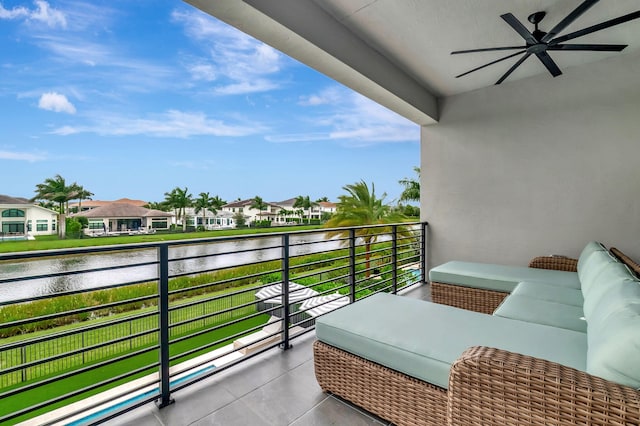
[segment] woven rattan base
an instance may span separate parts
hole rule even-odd
[[[397,425],[416,425],[441,426],[446,424],[447,395],[446,390],[403,374],[316,340],[314,344],[314,358],[316,378],[322,389],[335,394]]]
[[[433,302],[487,314],[492,314],[508,294],[501,292],[467,287],[459,285],[431,282],[431,297]]]

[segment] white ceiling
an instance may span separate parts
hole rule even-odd
[[[510,12],[532,31],[534,26],[527,21],[529,15],[540,10],[548,13],[540,25],[541,30],[548,31],[580,4],[584,0],[183,0],[257,38],[421,125],[434,124],[439,118],[439,98],[455,95],[493,85],[519,58],[512,58],[457,79],[457,75],[513,52],[488,52],[451,55],[450,51],[525,44],[523,39],[499,15]],[[573,40],[569,43],[629,44],[622,53],[608,52],[553,51],[549,53],[564,74],[556,79],[570,79],[573,67],[619,55],[640,53],[640,18]],[[637,11],[640,7],[640,0],[600,0],[560,34],[565,34]],[[502,84],[514,84],[520,79],[540,74],[553,78],[535,56],[531,56]]]
[[[524,45],[524,40],[499,16],[510,11],[532,32],[534,26],[527,21],[529,14],[543,10],[548,13],[539,26],[541,30],[548,31],[580,4],[582,0],[320,0],[314,1],[370,46],[389,58],[410,75],[438,96],[446,96],[476,89],[494,84],[520,57],[512,58],[457,79],[457,75],[514,52],[488,52],[450,55],[450,51],[501,46]],[[570,78],[570,67],[607,58],[640,49],[640,18],[575,39],[567,43],[597,43],[630,44],[622,53],[553,51],[549,53],[565,75],[556,78]],[[640,0],[603,0],[593,6],[562,32],[566,34],[640,9]],[[536,57],[529,57],[506,81],[512,81],[548,71]]]

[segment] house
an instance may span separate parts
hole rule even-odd
[[[25,198],[13,197],[5,195],[0,195],[0,231],[4,239],[9,236],[14,237],[24,237],[40,235],[55,235],[57,231],[58,212],[54,211],[34,204]]]
[[[234,215],[241,212],[245,217],[247,223],[263,220],[268,220],[273,222],[277,217],[282,207],[274,203],[266,203],[266,209],[261,211],[251,207],[254,201],[253,199],[246,199],[226,204],[222,208],[222,212],[228,212]]]
[[[185,208],[185,216],[188,227],[204,227],[205,230],[211,230],[223,228],[235,228],[236,224],[234,218],[234,213],[228,211],[222,210],[217,211],[215,214],[208,210],[201,211],[196,213],[194,207]]]
[[[169,229],[174,215],[172,213],[156,210],[151,210],[146,208],[125,203],[117,203],[113,202],[106,205],[100,206],[87,211],[70,215],[70,217],[75,217],[82,216],[87,218],[89,222],[88,228],[85,232],[90,234],[104,232],[125,232],[142,229],[147,230],[165,230]]]
[[[302,219],[300,218],[321,220],[323,211],[329,211],[323,209],[323,202],[317,203],[308,209],[294,206],[296,202],[297,198],[292,198],[274,203],[282,208],[287,213],[275,219],[278,222],[291,222],[291,218]],[[332,205],[335,212],[335,204],[331,203],[325,203],[325,207],[330,209],[330,205]]]

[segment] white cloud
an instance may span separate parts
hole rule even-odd
[[[67,96],[54,92],[49,92],[42,95],[39,100],[38,107],[42,109],[57,112],[64,112],[70,114],[75,114],[76,110],[75,106],[65,97]]]
[[[26,17],[30,14],[29,10],[22,6],[11,8],[13,9],[6,9],[0,2],[0,19],[6,19],[8,20],[21,18]]]
[[[301,96],[299,101],[299,105],[306,106],[314,106],[330,104],[337,105],[343,102],[348,95],[347,91],[341,90],[337,87],[330,87],[323,90],[319,93],[305,96]]]
[[[0,160],[12,160],[32,162],[42,161],[46,159],[47,157],[45,153],[38,152],[34,153],[23,152],[15,151],[10,151],[0,150]]]
[[[48,2],[41,0],[34,0],[35,8],[30,10],[23,6],[15,7],[11,9],[7,9],[0,3],[0,19],[24,19],[27,21],[34,21],[46,24],[48,27],[55,28],[59,27],[62,28],[67,28],[67,22],[65,14],[59,10],[51,7]]]
[[[265,132],[266,128],[261,125],[228,124],[221,120],[209,118],[204,113],[196,112],[184,112],[176,110],[171,110],[150,118],[133,118],[105,113],[97,114],[93,125],[75,126],[64,126],[54,130],[52,134],[64,136],[81,133],[92,133],[109,136],[119,136],[142,135],[157,137],[187,138],[194,136],[239,137]]]
[[[284,62],[284,56],[276,50],[230,26],[212,18],[199,11],[174,11],[172,15],[174,21],[183,25],[187,35],[194,40],[202,43],[207,50],[208,56],[194,60],[194,64],[187,66],[194,80],[217,81],[213,88],[213,93],[220,95],[234,95],[269,91],[279,88],[280,84],[273,76],[281,70]]]
[[[374,144],[394,142],[419,142],[419,126],[390,110],[359,94],[337,86],[333,86],[317,93],[301,97],[299,101],[300,105],[323,109],[314,115],[313,121],[305,124],[314,131],[307,133],[285,134],[268,135],[265,140],[278,143],[291,142],[304,142],[326,140],[340,141],[350,146],[368,146]]]
[[[212,65],[208,64],[193,64],[188,66],[189,71],[193,79],[196,80],[212,81],[216,79],[216,70]]]

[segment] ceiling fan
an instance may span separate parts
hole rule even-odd
[[[480,52],[510,50],[519,50],[519,51],[470,70],[456,76],[458,78],[513,57],[524,54],[495,84],[500,84],[531,55],[536,55],[553,77],[563,74],[560,69],[547,52],[552,51],[570,50],[575,51],[605,51],[620,52],[628,45],[616,44],[562,44],[567,41],[635,19],[640,18],[640,10],[558,37],[561,32],[600,0],[586,0],[549,31],[545,32],[539,29],[538,25],[547,13],[543,11],[535,12],[528,17],[528,21],[536,27],[532,33],[511,13],[502,14],[501,18],[515,30],[525,41],[526,45],[485,48],[455,51],[450,54],[458,54]]]

